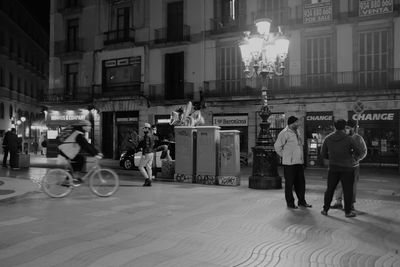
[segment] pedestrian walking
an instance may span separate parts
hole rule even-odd
[[[8,138],[8,144],[10,156],[10,167],[14,170],[20,169],[18,167],[18,159],[19,161],[18,155],[19,143],[18,139],[19,139],[16,133],[16,129],[14,128],[12,128],[10,134]]]
[[[38,145],[39,145],[36,139],[35,139],[32,144],[33,148],[33,151],[35,155],[38,153]]]
[[[43,154],[44,155],[48,154],[47,153],[47,140],[45,136],[43,140],[41,143]]]
[[[142,138],[139,143],[139,148],[142,149],[142,156],[140,160],[138,168],[141,173],[144,177],[146,182],[142,185],[144,186],[151,186],[152,172],[152,166],[154,154],[154,141],[153,136],[151,132],[151,126],[149,123],[145,123],[143,129],[144,134]]]
[[[152,179],[154,180],[157,176],[157,160],[156,153],[161,150],[159,150],[160,140],[159,136],[157,132],[157,126],[158,125],[155,124],[151,125],[151,130],[154,142],[154,152],[152,168]]]
[[[336,187],[340,181],[343,189],[344,203],[345,217],[355,217],[356,215],[351,209],[353,196],[354,174],[356,160],[360,159],[361,154],[361,150],[354,139],[345,133],[346,120],[340,119],[334,122],[335,131],[326,137],[323,142],[321,150],[321,156],[325,159],[329,159],[329,165],[327,183],[327,188],[324,195],[324,201],[323,210],[320,212],[324,215],[327,215],[329,210],[334,193]]]
[[[7,168],[7,160],[9,152],[9,148],[8,144],[9,140],[9,137],[11,133],[11,131],[10,130],[5,133],[2,145],[3,149],[3,160],[2,167]]]
[[[275,150],[280,157],[282,157],[282,163],[284,168],[285,188],[285,196],[287,207],[292,209],[296,209],[300,206],[309,208],[313,207],[305,201],[305,180],[303,163],[304,165],[303,146],[302,141],[298,129],[299,123],[298,118],[294,116],[289,116],[287,123],[288,125],[279,133],[274,146]],[[295,200],[293,196],[293,188],[295,192],[298,200],[298,207],[295,204]]]
[[[362,136],[356,132],[357,123],[353,120],[348,120],[345,129],[345,133],[352,137],[357,144],[360,149],[360,154],[359,158],[355,160],[354,165],[354,174],[353,195],[351,208],[354,212],[354,203],[356,202],[356,198],[357,184],[359,180],[360,170],[360,161],[366,157],[367,153],[367,147],[365,142]],[[334,196],[335,198],[335,204],[330,207],[333,209],[343,209],[342,199],[343,201],[343,188],[339,183],[336,188]]]

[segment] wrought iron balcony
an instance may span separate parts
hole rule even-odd
[[[157,44],[163,43],[180,42],[189,42],[190,40],[190,26],[186,25],[182,25],[182,26],[179,30],[179,27],[176,28],[168,27],[157,29],[155,31],[155,38],[154,42]]]
[[[184,82],[182,86],[183,86],[183,93],[178,93],[172,94],[172,93],[168,91],[167,86],[166,84],[155,84],[149,85],[149,93],[148,98],[153,101],[174,100],[193,100],[194,94],[194,84],[190,82]]]
[[[79,39],[58,41],[54,42],[54,55],[59,56],[77,55],[81,55],[82,54],[84,50],[84,45],[83,47],[84,42],[83,38],[77,38]]]
[[[98,98],[105,97],[111,98],[116,97],[122,97],[135,96],[142,95],[143,93],[143,83],[139,82],[132,82],[128,83],[114,83],[110,85],[103,84],[101,88],[97,88],[102,90],[96,90],[94,93],[94,97]]]
[[[211,27],[211,33],[214,34],[221,34],[231,32],[240,32],[249,30],[249,28],[246,24],[246,16],[242,15],[238,19],[234,20],[225,21],[220,18],[214,18],[210,19]]]
[[[360,92],[370,94],[390,94],[395,90],[400,90],[400,68],[393,69],[372,71],[361,71],[339,72],[315,74],[293,75],[285,75],[281,77],[275,77],[267,82],[268,96],[274,96],[282,94],[303,94],[314,93],[326,96],[330,93],[359,94]],[[209,97],[255,96],[260,95],[260,88],[263,86],[261,78],[253,79],[222,80],[210,81],[204,82],[204,96]]]
[[[109,31],[104,33],[105,36],[104,45],[108,45],[125,42],[130,42],[134,43],[135,41],[135,30],[132,28],[127,28],[125,29],[121,29]]]
[[[69,14],[78,13],[82,12],[83,5],[82,4],[82,0],[60,0],[62,1],[57,1],[58,8],[57,9],[59,13],[65,14]]]
[[[46,94],[43,95],[41,100],[45,103],[82,103],[91,102],[93,98],[92,88],[90,87],[77,87],[79,88],[75,88],[72,92],[67,92],[65,88],[61,88],[53,89]]]

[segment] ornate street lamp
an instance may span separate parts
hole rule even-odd
[[[249,187],[257,189],[278,189],[282,188],[282,180],[277,171],[278,163],[278,158],[274,149],[274,141],[269,129],[270,125],[268,119],[271,114],[267,101],[267,85],[269,80],[276,76],[282,76],[284,72],[285,68],[284,64],[288,54],[289,40],[282,34],[280,27],[278,33],[270,33],[271,20],[267,19],[259,19],[255,21],[258,34],[252,34],[249,32],[244,32],[245,36],[239,45],[243,62],[245,67],[244,72],[247,78],[261,78],[264,84],[261,89],[262,99],[262,104],[260,112],[260,116],[262,120],[260,124],[260,131],[254,148],[253,146],[253,163],[252,176],[249,177]]]

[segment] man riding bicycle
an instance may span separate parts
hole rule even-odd
[[[88,142],[84,135],[86,132],[90,132],[91,128],[91,124],[88,120],[84,120],[69,126],[70,128],[66,130],[68,134],[68,138],[67,136],[58,147],[59,149],[59,155],[60,155],[70,162],[72,168],[74,172],[81,172],[86,162],[86,157],[81,153],[84,151],[95,157],[98,160],[102,158],[103,156],[93,145]],[[82,183],[82,179],[79,177],[73,179],[74,183],[78,184]],[[69,185],[68,177],[64,183],[64,184]]]

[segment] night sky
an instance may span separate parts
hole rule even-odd
[[[45,30],[47,32],[49,32],[50,6],[50,0],[19,0],[26,8]],[[8,0],[11,1],[13,0]]]

